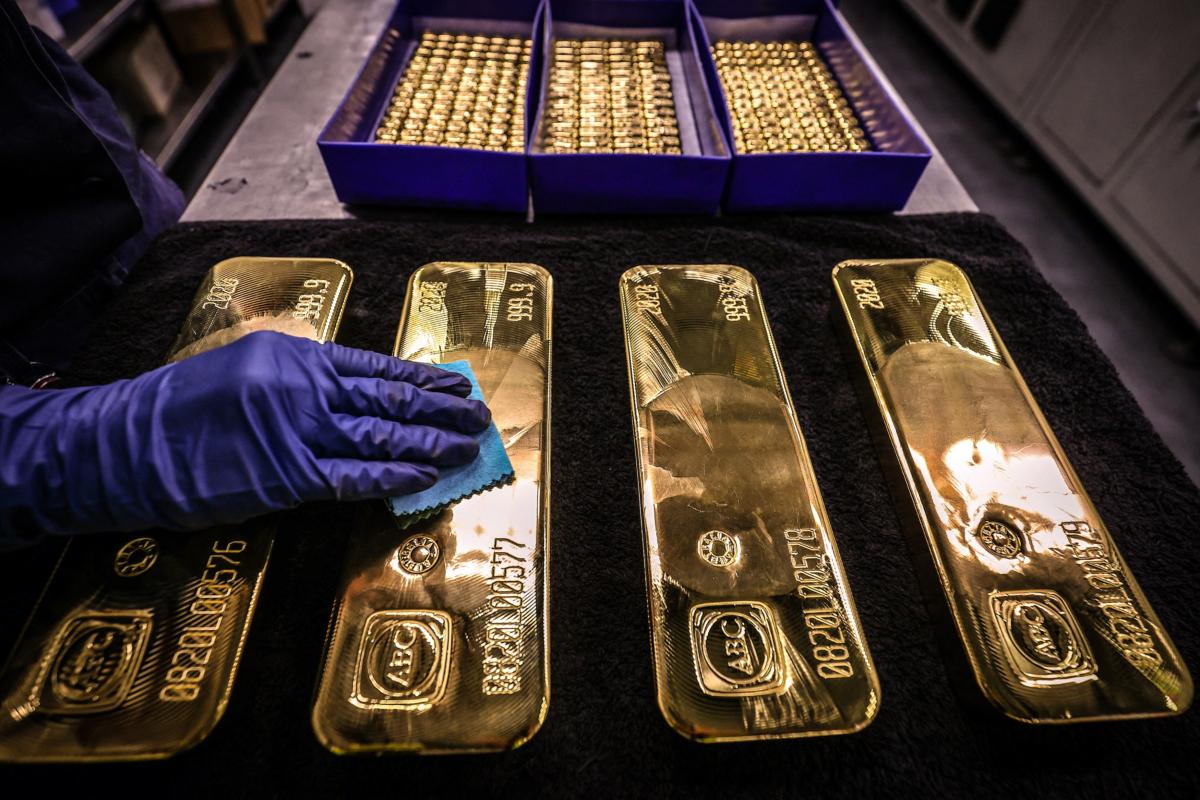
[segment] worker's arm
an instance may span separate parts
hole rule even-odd
[[[240,521],[261,513],[322,499],[353,500],[416,492],[435,483],[439,467],[467,463],[479,454],[474,435],[491,422],[487,406],[467,398],[470,382],[455,373],[374,353],[264,331],[135,378],[95,387],[38,391],[17,387],[0,388],[0,545],[14,546],[44,535],[152,528],[187,529]]]

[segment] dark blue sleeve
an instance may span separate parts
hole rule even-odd
[[[0,188],[0,240],[5,246],[0,265],[0,367],[23,356],[61,369],[69,360],[103,299],[123,282],[152,238],[181,215],[184,199],[176,186],[137,148],[106,92],[52,40],[29,26],[13,0],[0,0]]]

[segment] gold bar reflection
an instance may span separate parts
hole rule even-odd
[[[0,680],[0,761],[105,761],[165,758],[200,743],[218,722],[227,704],[274,537],[270,522],[253,521],[195,533],[160,531],[82,536],[70,541]],[[353,272],[342,262],[323,259],[235,258],[214,266],[204,278],[167,360],[174,361],[216,347],[254,331],[268,329],[323,341],[331,340],[338,328]]]
[[[854,732],[869,724],[879,708],[880,689],[778,359],[756,281],[748,271],[734,266],[647,266],[628,270],[620,281],[639,469],[658,704],[670,725],[686,737],[707,742],[778,738]]]
[[[925,541],[976,682],[989,702],[1006,715],[1022,722],[1051,723],[1179,714],[1190,704],[1193,688],[1187,669],[1127,567],[964,274],[958,267],[940,260],[843,261],[832,274],[850,340],[867,376],[871,399],[880,416],[884,461],[898,468],[897,501],[903,513],[915,512],[912,530]]]
[[[334,753],[386,752],[451,753],[513,749],[534,736],[545,716],[549,698],[547,580],[549,524],[550,363],[552,280],[546,270],[531,264],[481,263],[437,263],[424,266],[412,276],[394,351],[397,357],[436,364],[467,359],[478,379],[515,470],[516,481],[467,498],[429,518],[401,529],[384,503],[363,503],[357,510],[312,720],[318,740]]]

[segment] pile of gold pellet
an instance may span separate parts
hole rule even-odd
[[[815,151],[822,152],[858,152],[870,149],[870,145],[850,105],[814,46],[808,42],[752,42],[718,41],[713,45],[713,55],[732,116],[735,150],[742,153]]]
[[[553,153],[682,153],[679,132],[664,45],[661,40],[559,39],[554,44],[541,135],[542,150]]]
[[[424,32],[376,132],[376,142],[514,151],[522,151],[524,147],[526,76],[531,47],[529,39]]]

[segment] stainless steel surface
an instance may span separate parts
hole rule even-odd
[[[316,145],[317,136],[349,87],[395,5],[394,0],[329,0],[310,24],[192,200],[183,217],[184,221],[330,218],[355,218],[354,212],[338,202]],[[902,213],[927,213],[978,210],[935,147],[933,158]],[[863,50],[864,59],[878,70],[870,54]],[[862,48],[848,25],[847,34]],[[890,87],[885,76],[879,73],[881,81]]]
[[[81,62],[93,55],[117,33],[127,18],[143,5],[143,0],[117,0],[103,15],[66,46],[68,54],[74,59]],[[92,10],[85,8],[85,13]]]

